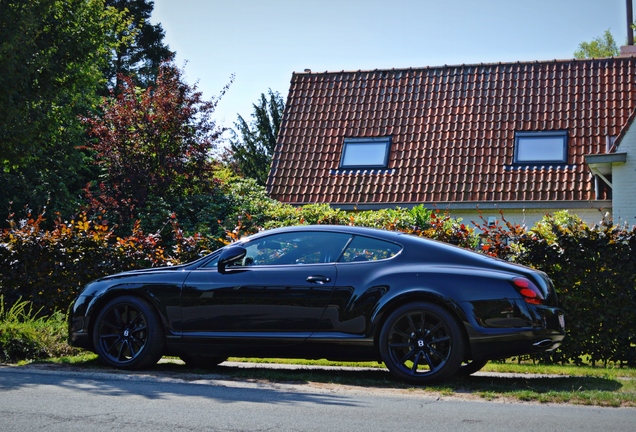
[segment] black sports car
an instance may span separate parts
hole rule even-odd
[[[300,226],[272,230],[253,235],[189,264],[127,272],[105,277],[87,285],[73,304],[70,316],[69,344],[95,351],[103,362],[114,367],[132,369],[152,366],[164,355],[179,355],[187,364],[201,367],[217,365],[229,357],[276,357],[362,361],[382,361],[396,377],[422,385],[478,371],[488,360],[556,349],[564,338],[564,320],[551,279],[544,273],[439,242],[395,232],[349,226]]]

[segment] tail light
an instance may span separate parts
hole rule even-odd
[[[526,303],[538,305],[544,303],[545,299],[544,295],[541,291],[533,282],[528,279],[524,278],[513,278],[513,284]]]

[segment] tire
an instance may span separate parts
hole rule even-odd
[[[403,305],[390,314],[382,328],[379,339],[379,347],[381,356],[385,364],[391,373],[399,379],[420,385],[426,385],[443,381],[452,377],[457,373],[464,357],[465,341],[457,321],[443,308],[434,304],[421,302]]]
[[[102,362],[112,367],[124,369],[138,369],[147,368],[155,365],[162,356],[164,344],[164,336],[161,323],[152,307],[145,301],[139,298],[131,296],[122,296],[112,300],[103,307],[97,316],[93,333],[93,339],[95,350]]]
[[[227,360],[227,357],[217,356],[205,356],[197,355],[185,354],[180,356],[181,360],[185,362],[188,367],[200,369],[212,369]]]
[[[471,375],[477,372],[483,368],[488,362],[488,360],[468,360],[461,365],[456,375],[462,377],[466,377]]]

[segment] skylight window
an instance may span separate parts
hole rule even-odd
[[[340,168],[387,168],[391,140],[390,137],[382,137],[380,138],[345,138],[343,151],[340,164]]]
[[[567,131],[552,131],[548,132],[517,132],[515,135],[515,144],[514,163],[519,164],[544,164],[548,163],[555,164],[565,164],[567,161]]]

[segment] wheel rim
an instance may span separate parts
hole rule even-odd
[[[422,312],[410,312],[397,319],[391,328],[388,337],[388,349],[391,360],[403,373],[415,377],[431,375],[443,368],[449,360],[452,348],[452,340],[450,331],[445,322],[434,314]]]
[[[124,364],[131,362],[140,355],[144,348],[148,339],[148,330],[146,318],[142,312],[136,307],[127,303],[114,305],[105,313],[99,323],[98,334],[99,342],[101,350],[108,359],[115,363]]]

